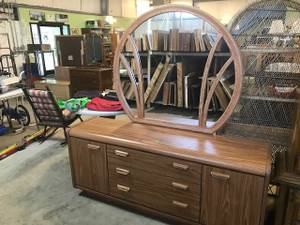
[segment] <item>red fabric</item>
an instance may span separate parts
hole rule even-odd
[[[103,111],[118,111],[122,110],[122,107],[120,102],[118,101],[113,101],[107,100],[97,97],[95,98],[94,98],[89,102],[88,102],[86,106],[88,110]]]

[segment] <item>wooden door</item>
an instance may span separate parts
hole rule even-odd
[[[203,167],[202,190],[201,219],[201,224],[206,225],[259,225],[261,220],[262,200],[264,196],[264,178],[262,177],[226,170],[209,167]]]
[[[107,193],[108,191],[107,161],[106,156],[106,145],[98,143],[84,140],[75,138],[70,138],[70,156],[72,172],[74,186],[78,186],[82,188],[86,188],[92,190],[103,193]]]

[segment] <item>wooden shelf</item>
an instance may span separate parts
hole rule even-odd
[[[173,56],[185,56],[202,57],[207,57],[209,53],[207,52],[190,52],[168,51],[152,51],[146,52],[142,51],[144,52],[139,52],[139,55],[142,56],[149,56],[147,55],[160,56],[168,55]],[[218,52],[214,54],[214,56],[221,57],[229,57],[232,55],[228,52]],[[123,55],[131,57],[133,57],[133,53],[131,52],[124,52]]]
[[[235,122],[231,120],[231,121],[226,123],[225,128],[225,133],[230,135],[231,134],[235,135],[242,136],[245,134],[244,136],[248,138],[253,138],[266,141],[266,140],[271,141],[272,144],[280,144],[280,145],[284,144],[288,145],[290,139],[288,138],[292,135],[293,129],[277,127],[265,126],[257,124],[249,124],[237,122]],[[229,128],[234,126],[234,130],[230,129],[226,129]]]
[[[300,187],[300,175],[298,174],[286,172],[279,174],[279,177],[278,175],[276,181],[280,182],[279,183],[287,185],[294,188],[299,189]]]
[[[277,34],[270,34],[260,35],[250,34],[252,35],[246,34],[231,34],[235,37],[249,37],[264,38],[280,37],[287,37],[296,36],[300,36],[300,33],[279,33]]]
[[[298,99],[290,98],[271,97],[265,96],[256,96],[246,95],[242,95],[241,98],[254,100],[269,101],[277,102],[294,103],[299,103],[300,101]]]
[[[275,72],[259,71],[260,72],[248,73],[246,72],[245,76],[255,77],[262,78],[278,79],[289,80],[300,80],[300,73],[296,73],[280,72]]]
[[[284,53],[289,54],[296,53],[300,53],[300,48],[291,48],[293,47],[285,48],[280,48],[258,47],[247,47],[249,48],[245,48],[241,49],[241,52],[244,53],[260,53],[262,54],[267,53],[280,54]]]

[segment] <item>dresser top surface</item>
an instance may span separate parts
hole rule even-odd
[[[181,158],[209,165],[230,169],[262,176],[270,174],[271,159],[270,146],[264,143],[251,141],[245,139],[231,138],[220,136],[216,136],[192,132],[154,126],[140,124],[127,121],[102,118],[97,118],[83,122],[72,128],[69,133],[71,137],[75,137],[126,147],[148,152],[157,153],[173,157]]]

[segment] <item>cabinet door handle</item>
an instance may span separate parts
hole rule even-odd
[[[96,150],[100,149],[100,146],[92,144],[89,144],[87,145],[88,149],[92,149]]]
[[[172,163],[174,164],[172,164],[174,168],[184,170],[188,170],[189,168],[189,166],[187,165],[182,164],[174,162]]]
[[[176,182],[172,182],[172,186],[175,188],[183,190],[186,190],[184,191],[188,190],[189,186],[187,185],[181,184]]]
[[[125,176],[129,174],[131,172],[128,170],[120,168],[116,168],[116,173],[123,175],[125,175]]]
[[[188,204],[173,200],[172,203],[174,205],[181,208],[187,208],[188,206]]]
[[[213,178],[224,180],[226,181],[230,179],[230,175],[226,174],[213,171],[210,172],[212,173],[210,173]]]
[[[125,186],[118,184],[117,183],[117,188],[119,191],[128,192],[130,191],[130,187]]]
[[[115,155],[122,157],[127,157],[129,154],[130,153],[118,150],[116,150],[114,151]]]

